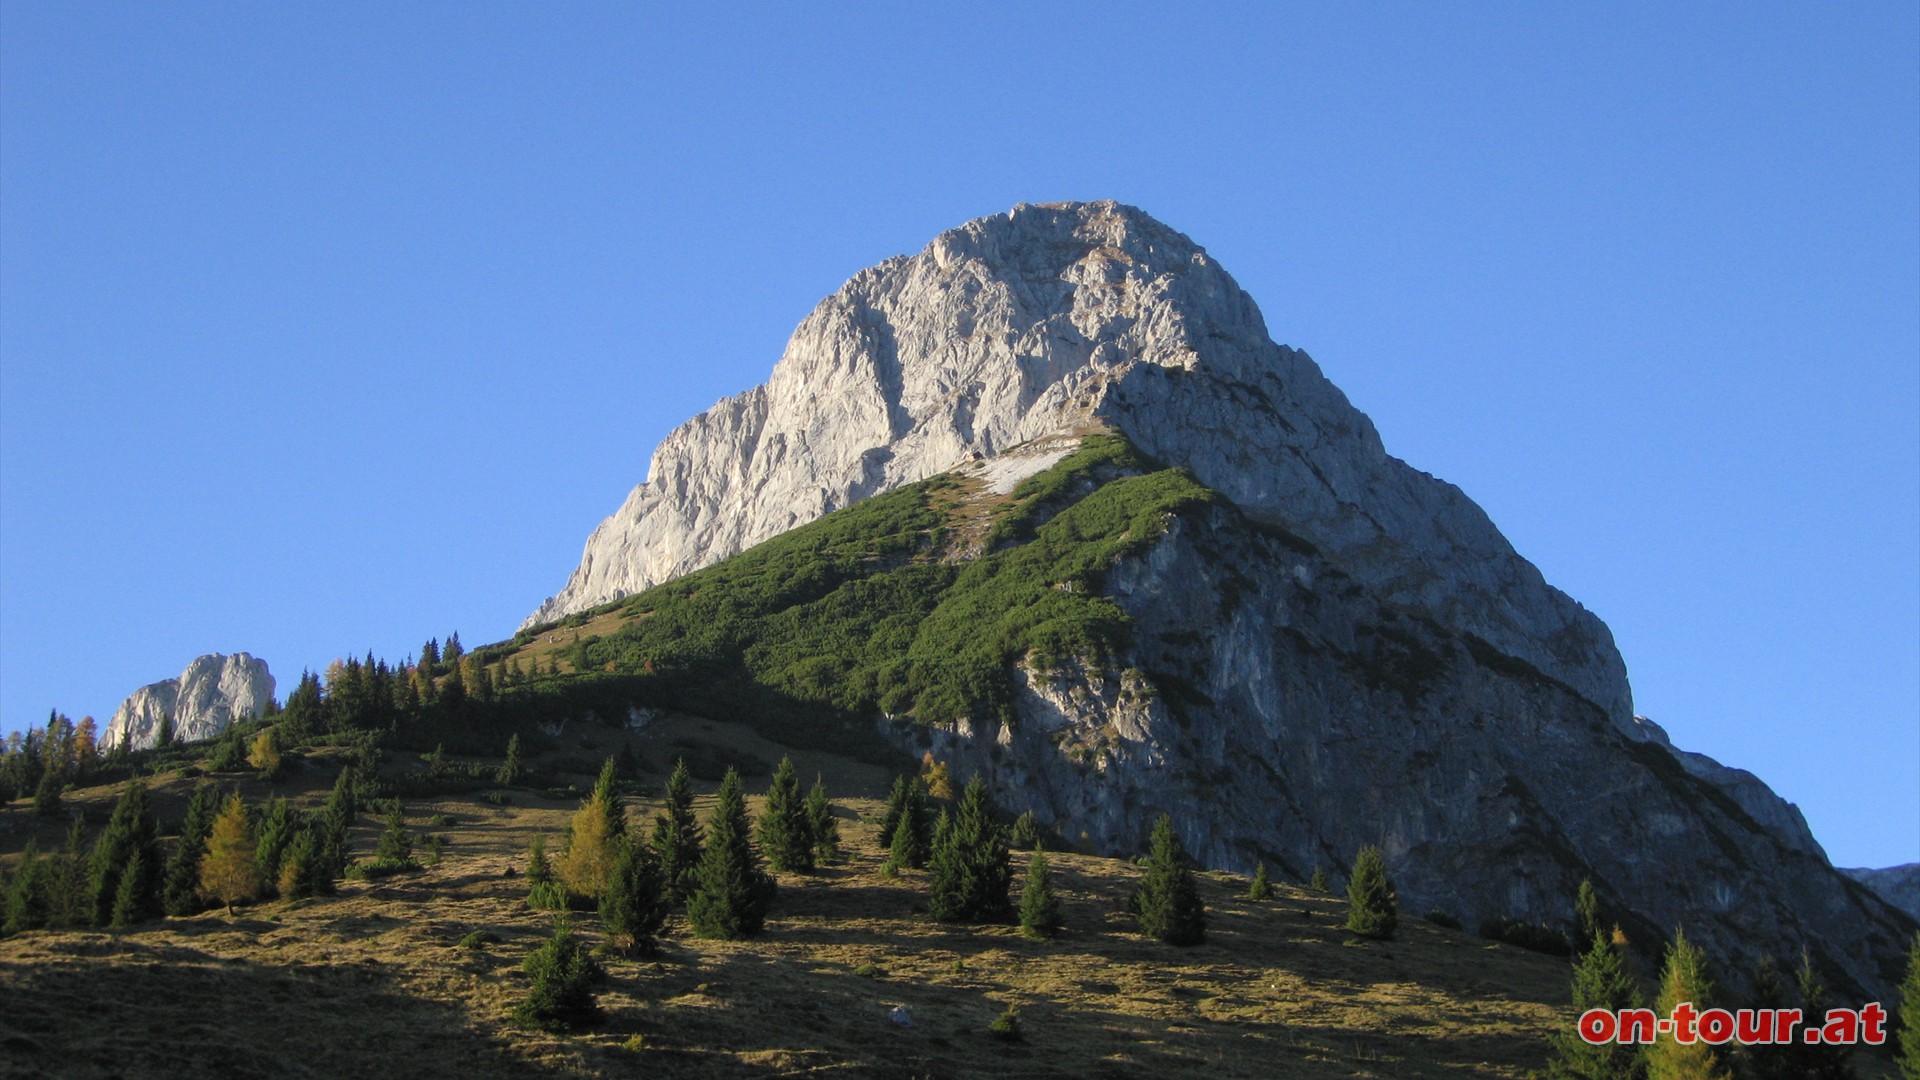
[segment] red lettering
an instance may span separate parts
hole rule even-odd
[[[1886,1037],[1884,1026],[1886,1019],[1886,1014],[1879,1001],[1865,1004],[1860,1011],[1860,1017],[1864,1028],[1862,1041],[1869,1045],[1878,1046],[1884,1044]]]
[[[1685,1046],[1694,1043],[1697,1037],[1695,1027],[1697,1015],[1690,1002],[1684,1002],[1676,1005],[1672,1011],[1673,1033],[1674,1041]]]
[[[1650,1043],[1654,1041],[1657,1028],[1657,1014],[1651,1009],[1622,1009],[1619,1014],[1618,1042],[1625,1045]]]
[[[1617,1022],[1612,1012],[1606,1009],[1597,1008],[1588,1010],[1581,1015],[1578,1022],[1578,1028],[1581,1038],[1589,1044],[1601,1044],[1610,1042],[1614,1038],[1617,1028]]]
[[[1773,1042],[1780,1044],[1791,1044],[1795,1030],[1803,1020],[1803,1012],[1798,1009],[1775,1009],[1774,1020]]]
[[[1828,1010],[1825,1024],[1822,1031],[1822,1042],[1830,1044],[1848,1044],[1857,1042],[1859,1038],[1859,1020],[1852,1010],[1841,1008]]]
[[[1734,1027],[1734,1016],[1726,1010],[1719,1008],[1709,1008],[1699,1015],[1699,1035],[1701,1040],[1711,1045],[1722,1045],[1732,1038]]]
[[[1741,1009],[1736,1014],[1737,1031],[1736,1038],[1740,1043],[1748,1045],[1758,1045],[1772,1042],[1773,1016],[1770,1010]]]

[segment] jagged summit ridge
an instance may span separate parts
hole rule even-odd
[[[1575,688],[1625,728],[1634,715],[1623,664],[1603,623],[1543,580],[1464,494],[1388,455],[1375,429],[1304,353],[1272,342],[1257,305],[1199,245],[1137,209],[1113,202],[1021,205],[942,233],[922,250],[859,272],[800,323],[767,383],[716,405],[672,432],[654,453],[647,478],[593,533],[569,582],[528,619],[529,626],[588,608],[695,570],[856,501],[1042,436],[1110,426],[1162,461],[1187,467],[1256,518],[1279,524],[1325,549],[1359,579],[1449,627],[1475,634]]]
[[[179,677],[149,684],[135,691],[117,709],[102,738],[103,747],[112,748],[125,741],[133,750],[154,747],[163,722],[171,721],[174,739],[184,743],[216,737],[236,720],[262,715],[273,700],[276,684],[266,662],[243,652],[231,654],[206,654],[193,659]]]

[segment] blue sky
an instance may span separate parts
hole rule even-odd
[[[1911,5],[961,5],[904,16],[896,5],[754,5],[730,13],[614,5],[96,5],[18,1],[0,5],[0,727],[39,723],[50,708],[105,718],[125,694],[209,651],[248,650],[269,660],[283,684],[350,651],[404,658],[429,636],[497,640],[566,579],[587,533],[642,478],[652,446],[679,420],[764,379],[798,319],[852,272],[1015,202],[1112,197],[1140,206],[1207,246],[1260,302],[1276,340],[1306,349],[1379,427],[1391,452],[1466,489],[1549,578],[1610,622],[1640,704],[1683,745],[1756,772],[1801,807],[1839,865],[1920,860],[1920,12]]]

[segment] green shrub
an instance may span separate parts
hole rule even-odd
[[[497,934],[486,930],[475,930],[462,937],[457,944],[458,948],[470,950],[479,950],[490,944],[498,944],[501,940]]]
[[[1000,1015],[989,1024],[988,1031],[993,1037],[1005,1041],[1020,1041],[1023,1035],[1020,1024],[1018,1006],[1008,1005]]]

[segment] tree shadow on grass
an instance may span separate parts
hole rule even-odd
[[[383,1076],[401,1078],[545,1077],[565,1074],[518,1056],[452,1005],[412,996],[376,965],[269,966],[178,949],[154,950],[134,946],[112,957],[47,954],[11,963],[0,974],[0,994],[10,1002],[0,1018],[0,1071],[9,1076],[162,1078]]]

